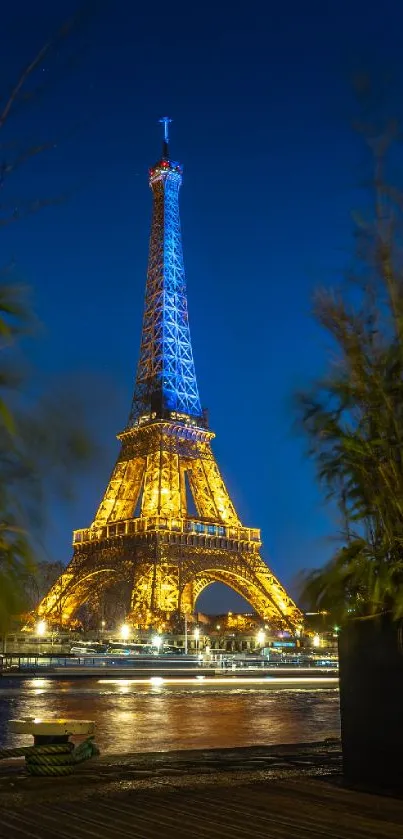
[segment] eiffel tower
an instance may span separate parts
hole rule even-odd
[[[143,628],[169,626],[186,614],[191,618],[198,596],[211,582],[220,581],[241,595],[271,627],[295,629],[301,622],[301,613],[259,554],[261,543],[259,529],[242,526],[212,452],[211,442],[215,435],[208,427],[206,414],[201,408],[190,337],[179,211],[179,190],[182,180],[182,167],[170,157],[168,143],[169,118],[163,118],[164,139],[162,158],[149,171],[149,183],[154,197],[141,345],[132,407],[127,427],[118,437],[122,447],[104,495],[91,526],[73,532],[73,560],[40,604],[37,615],[51,622],[68,625],[81,605],[123,579],[130,584],[132,594],[127,621]]]

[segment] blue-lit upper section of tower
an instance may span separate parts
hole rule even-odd
[[[133,402],[129,426],[160,418],[169,418],[204,425],[196,377],[190,336],[179,210],[179,190],[182,180],[182,166],[170,159],[168,149],[168,119],[164,117],[164,136],[163,156],[159,162],[149,170],[149,183],[153,193],[153,207],[142,336]]]

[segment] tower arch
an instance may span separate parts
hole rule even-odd
[[[65,625],[74,617],[76,611],[89,600],[92,593],[96,590],[98,594],[117,583],[122,581],[114,568],[106,566],[87,571],[77,576],[71,573],[69,567],[57,580],[41,603],[38,609],[38,617]]]
[[[270,622],[274,626],[287,624],[292,630],[295,626],[294,621],[285,619],[284,613],[273,598],[272,593],[256,578],[247,574],[241,569],[235,571],[212,567],[199,572],[194,579],[184,586],[183,597],[184,602],[188,604],[189,611],[195,612],[198,598],[207,587],[216,582],[222,583],[239,595],[253,608],[262,620]]]

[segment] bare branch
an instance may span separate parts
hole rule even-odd
[[[33,214],[46,207],[63,204],[67,199],[66,193],[49,198],[35,199],[35,200],[15,203],[14,209],[3,217],[1,217],[2,209],[4,212],[5,205],[0,205],[0,228],[8,226],[14,222]]]
[[[45,89],[46,85],[36,86],[30,83],[33,77],[37,78],[37,72],[43,65],[46,58],[55,53],[55,48],[71,34],[90,11],[87,3],[83,8],[62,24],[55,34],[45,43],[33,59],[23,70],[7,98],[3,98],[3,103],[0,107],[0,132],[7,127],[11,116],[15,115],[19,108],[38,96]],[[31,159],[45,152],[55,148],[58,144],[56,139],[36,142],[34,137],[33,142],[20,143],[13,140],[0,143],[0,191],[2,191],[9,176]],[[50,198],[35,200],[11,201],[6,204],[2,201],[0,205],[0,228],[8,225],[17,220],[48,206],[59,204],[65,200],[65,196],[57,195]]]
[[[30,147],[22,152],[12,160],[3,162],[0,166],[0,190],[4,185],[5,179],[28,160],[33,157],[34,157],[43,152],[52,149],[57,145],[53,142],[45,142]]]
[[[11,110],[21,90],[37,67],[39,67],[45,57],[48,53],[52,44],[52,41],[48,41],[41,49],[34,59],[25,67],[12,91],[0,115],[0,129],[3,128],[11,112]]]
[[[57,42],[69,35],[75,24],[75,18],[71,18],[63,24],[54,36],[42,47],[34,58],[24,69],[14,87],[13,87],[0,115],[0,130],[4,127],[19,96],[24,87],[37,68],[39,68],[48,54]]]

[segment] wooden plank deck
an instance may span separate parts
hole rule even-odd
[[[168,791],[163,784],[152,789],[134,789],[93,794],[84,800],[71,800],[64,802],[61,787],[57,799],[38,804],[0,809],[0,836],[5,839],[119,839],[225,839],[403,839],[403,801],[344,789],[337,785],[334,779],[322,780],[315,778],[289,778],[244,784],[228,779],[224,785],[204,783],[198,788],[194,776],[190,787],[173,786]]]

